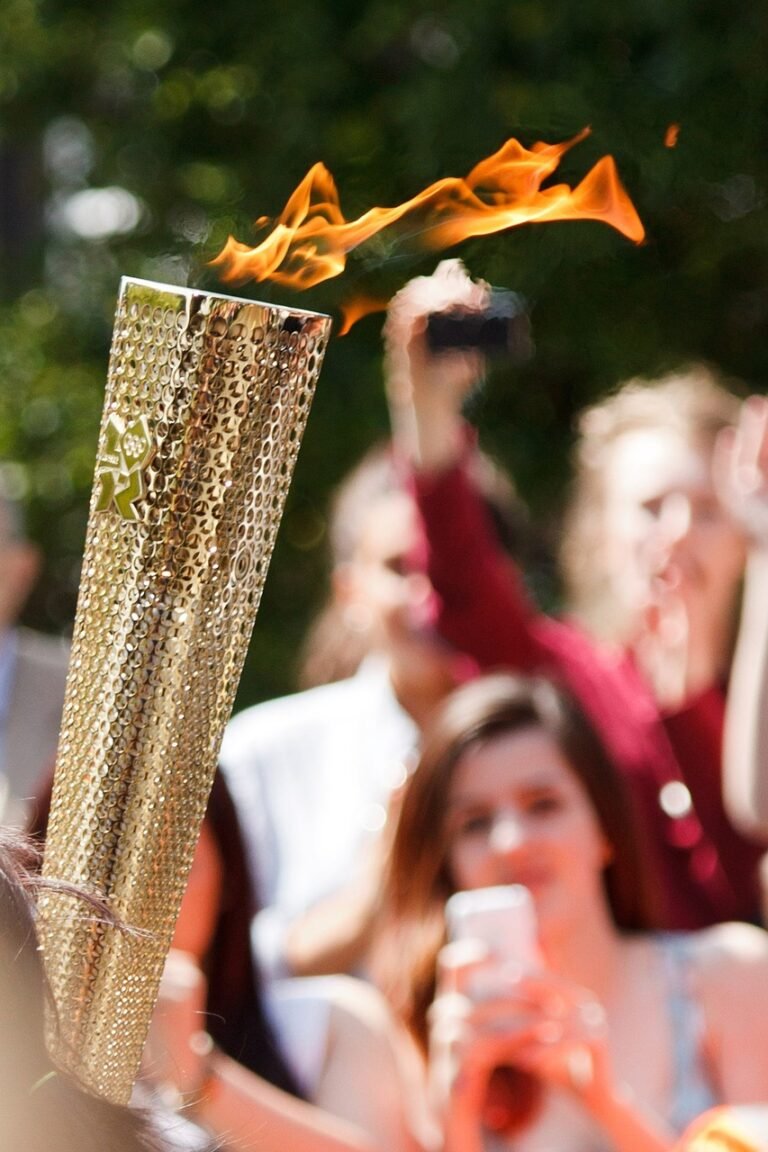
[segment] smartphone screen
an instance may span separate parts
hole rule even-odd
[[[479,939],[486,945],[493,956],[500,960],[513,960],[525,966],[536,966],[539,960],[535,911],[532,898],[528,890],[521,885],[506,885],[459,892],[450,897],[446,906],[446,916],[450,940]]]

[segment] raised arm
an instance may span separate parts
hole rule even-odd
[[[741,619],[729,686],[724,739],[724,799],[731,819],[742,832],[764,838],[768,833],[768,398],[753,396],[744,403],[738,429],[727,437],[718,451],[720,479],[726,498],[749,531],[752,542],[746,570]]]
[[[420,1095],[419,1076],[413,1076],[405,1041],[375,990],[357,981],[338,978],[329,994],[329,1040],[314,1104],[280,1090],[215,1048],[201,1028],[205,1026],[205,981],[191,955],[171,951],[165,970],[145,1063],[147,1074],[159,1085],[162,1096],[181,1108],[234,1152],[416,1152],[423,1148],[417,1130],[423,1126],[425,1138],[429,1136]]]
[[[472,281],[458,260],[442,262],[433,276],[413,279],[392,301],[385,328],[385,373],[394,442],[400,457],[409,464],[414,494],[420,512],[425,536],[422,563],[438,596],[438,628],[451,644],[474,657],[482,669],[503,666],[532,670],[547,659],[535,634],[535,614],[509,556],[502,550],[492,520],[475,483],[476,460],[473,436],[462,419],[462,403],[484,374],[484,359],[478,352],[465,350],[430,352],[426,337],[428,314],[455,308],[481,309],[487,300],[487,286]]]
[[[482,309],[488,298],[487,285],[471,280],[460,260],[442,261],[433,276],[416,278],[408,283],[391,301],[384,330],[386,388],[396,449],[421,474],[434,475],[447,470],[460,461],[464,450],[465,438],[461,409],[466,396],[483,376],[484,358],[476,351],[454,349],[435,354],[429,350],[426,335],[429,314],[455,309],[465,309],[469,312]]]

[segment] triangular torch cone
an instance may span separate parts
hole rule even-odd
[[[231,712],[277,530],[329,333],[330,320],[325,316],[188,289],[124,279],[117,308],[44,863],[45,874],[102,894],[130,933],[99,922],[71,896],[48,892],[39,902],[45,962],[55,1001],[48,1038],[55,1058],[97,1092],[119,1103],[129,1100],[213,778],[223,730]]]

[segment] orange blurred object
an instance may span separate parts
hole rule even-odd
[[[673,148],[677,145],[680,129],[680,125],[676,123],[671,123],[666,129],[664,141],[665,146],[669,148]]]
[[[709,1110],[691,1124],[675,1146],[674,1152],[764,1152],[768,1145],[768,1111],[765,1106],[757,1105],[730,1106],[724,1105]]]
[[[340,308],[342,316],[342,323],[336,335],[343,336],[347,334],[354,324],[364,317],[373,313],[385,311],[389,302],[387,298],[361,295],[349,299],[341,303]]]
[[[555,171],[563,154],[590,131],[586,129],[571,140],[555,145],[536,143],[529,150],[512,138],[494,154],[478,163],[466,178],[445,177],[395,208],[374,207],[355,220],[347,221],[343,216],[334,179],[322,163],[315,164],[293,192],[267,237],[253,249],[230,236],[221,253],[212,261],[224,281],[270,280],[293,289],[309,288],[343,271],[348,253],[380,231],[407,217],[414,226],[420,245],[433,249],[446,248],[470,237],[495,233],[523,223],[573,219],[603,220],[636,243],[644,239],[644,229],[632,202],[621,184],[612,156],[602,157],[574,189],[564,183],[543,189],[540,185]],[[266,226],[270,221],[261,217],[256,226]]]

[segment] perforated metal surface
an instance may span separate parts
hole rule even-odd
[[[62,1028],[54,1053],[97,1091],[120,1102],[130,1095],[212,780],[223,731],[231,711],[277,530],[330,328],[328,317],[139,281],[123,280],[116,318],[43,871],[106,894],[119,917],[145,934],[135,939],[98,924],[72,898],[48,894],[40,903],[45,960]]]

